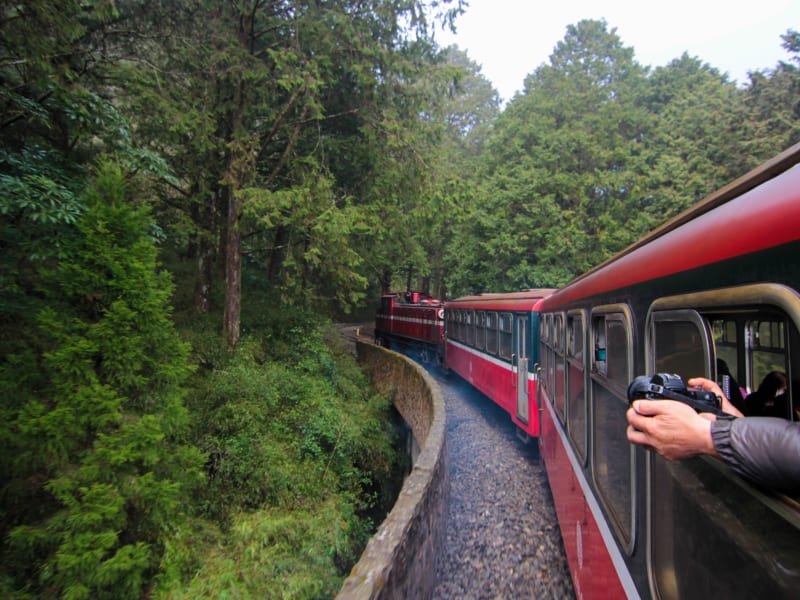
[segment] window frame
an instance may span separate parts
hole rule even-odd
[[[620,400],[622,409],[627,409],[627,383],[608,378],[608,370],[599,368],[598,354],[595,347],[597,322],[602,319],[604,332],[606,365],[608,354],[608,331],[607,324],[609,320],[622,323],[627,346],[626,350],[625,365],[628,382],[634,377],[635,325],[630,307],[626,304],[609,304],[593,308],[589,317],[591,356],[591,367],[589,371],[589,422],[593,434],[590,440],[591,453],[590,466],[591,476],[599,501],[610,518],[608,519],[615,538],[624,552],[630,556],[634,550],[638,533],[636,526],[639,512],[637,454],[633,445],[628,443],[628,471],[630,486],[628,501],[630,510],[630,515],[618,515],[608,495],[609,486],[599,472],[597,444],[599,438],[597,428],[598,420],[596,414],[598,403],[596,395],[596,386],[600,386],[610,395]],[[623,426],[620,434],[625,435]]]
[[[766,283],[741,286],[660,298],[654,301],[649,308],[646,321],[645,363],[649,371],[654,369],[656,360],[652,329],[657,313],[696,313],[708,333],[709,339],[704,351],[706,377],[716,377],[716,351],[715,340],[711,326],[715,318],[723,318],[727,315],[737,315],[741,322],[749,324],[753,320],[746,315],[773,314],[782,316],[787,328],[785,332],[787,379],[800,376],[800,317],[800,294],[789,287],[779,284]],[[779,518],[796,527],[800,527],[800,509],[795,501],[784,496],[765,492],[741,478],[719,461],[706,456],[692,458],[684,466],[684,460],[672,464],[648,452],[646,456],[647,484],[646,522],[649,530],[655,533],[657,529],[654,516],[659,495],[669,492],[674,478],[664,479],[667,489],[655,487],[656,473],[668,474],[677,469],[691,469],[690,464],[698,464],[709,473],[717,473],[721,478],[719,484],[742,493],[747,500],[746,505],[753,503],[771,511],[770,518]],[[670,583],[659,579],[654,535],[646,548],[649,577],[655,593],[662,589],[669,589]],[[679,521],[659,525],[671,531],[687,528]],[[750,355],[749,342],[739,350]],[[709,529],[708,535],[715,536],[715,530]],[[701,521],[696,521],[694,527],[701,527]],[[664,568],[669,569],[671,564],[667,562]],[[748,363],[748,379],[750,367]]]

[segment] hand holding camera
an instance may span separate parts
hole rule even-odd
[[[713,393],[700,388],[688,388],[678,374],[659,373],[651,376],[638,376],[630,384],[627,391],[629,404],[638,399],[668,399],[682,402],[693,408],[697,413],[710,413],[720,416],[727,414],[722,410],[720,398]]]

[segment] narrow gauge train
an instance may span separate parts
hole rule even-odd
[[[537,378],[534,366],[539,363],[538,355],[539,307],[543,298],[552,293],[552,289],[534,289],[522,292],[461,297],[446,303],[446,330],[445,357],[446,367],[459,375],[507,411],[523,436],[539,436],[539,412],[535,403]]]
[[[627,384],[637,375],[665,372],[716,379],[733,399],[754,394],[770,373],[783,373],[790,402],[779,409],[786,420],[800,420],[800,143],[693,206],[625,250],[560,289],[459,298],[446,303],[445,364],[507,410],[517,425],[529,435],[537,436],[548,477],[578,598],[795,598],[800,587],[800,500],[759,488],[737,476],[716,459],[700,457],[671,463],[626,441]],[[375,328],[405,335],[387,325],[385,303]]]
[[[608,261],[596,267],[542,301],[539,322],[539,405],[542,410],[540,452],[545,463],[578,598],[796,598],[800,590],[800,504],[798,500],[758,488],[732,473],[722,462],[707,456],[671,462],[626,441],[627,386],[634,376],[666,372],[688,378],[700,375],[729,385],[733,395],[753,393],[770,372],[785,374],[789,402],[777,410],[784,419],[797,420],[800,407],[800,143],[713,194]]]
[[[376,344],[388,347],[395,346],[400,349],[419,352],[421,362],[436,361],[441,362],[442,358],[444,334],[444,309],[441,301],[421,292],[410,291],[386,294],[382,296],[380,305],[376,313],[374,335]]]

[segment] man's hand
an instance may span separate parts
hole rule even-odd
[[[713,445],[710,428],[711,421],[715,420],[715,416],[707,413],[700,415],[687,405],[677,401],[667,400],[636,400],[626,414],[629,425],[627,429],[627,437],[630,442],[650,448],[669,460],[676,460],[700,454],[717,455]]]
[[[713,393],[719,397],[722,401],[721,407],[723,411],[737,417],[742,417],[744,416],[728,399],[723,393],[721,389],[717,383],[708,379],[698,377],[690,379],[686,383],[691,387],[699,387],[705,390]]]

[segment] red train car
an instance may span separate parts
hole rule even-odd
[[[375,343],[386,346],[396,345],[406,349],[411,348],[420,351],[423,362],[433,359],[440,360],[444,337],[444,307],[441,301],[421,292],[388,293],[382,297],[380,305],[376,313],[375,330]]]
[[[799,144],[691,208],[623,252],[541,301],[538,340],[541,371],[538,393],[543,410],[539,441],[578,598],[796,598],[800,587],[800,503],[796,499],[750,484],[715,458],[701,457],[671,462],[626,441],[627,385],[635,376],[663,372],[716,379],[744,396],[756,389],[767,374],[778,370],[786,375],[790,402],[778,416],[796,421],[800,412],[800,148]]]
[[[539,328],[539,307],[543,298],[553,292],[549,289],[537,289],[516,293],[479,295],[459,298],[446,303],[446,329],[445,362],[447,368],[461,376],[509,413],[513,421],[525,434],[535,437],[539,435],[539,410],[535,402],[537,381],[538,345],[534,341]]]

